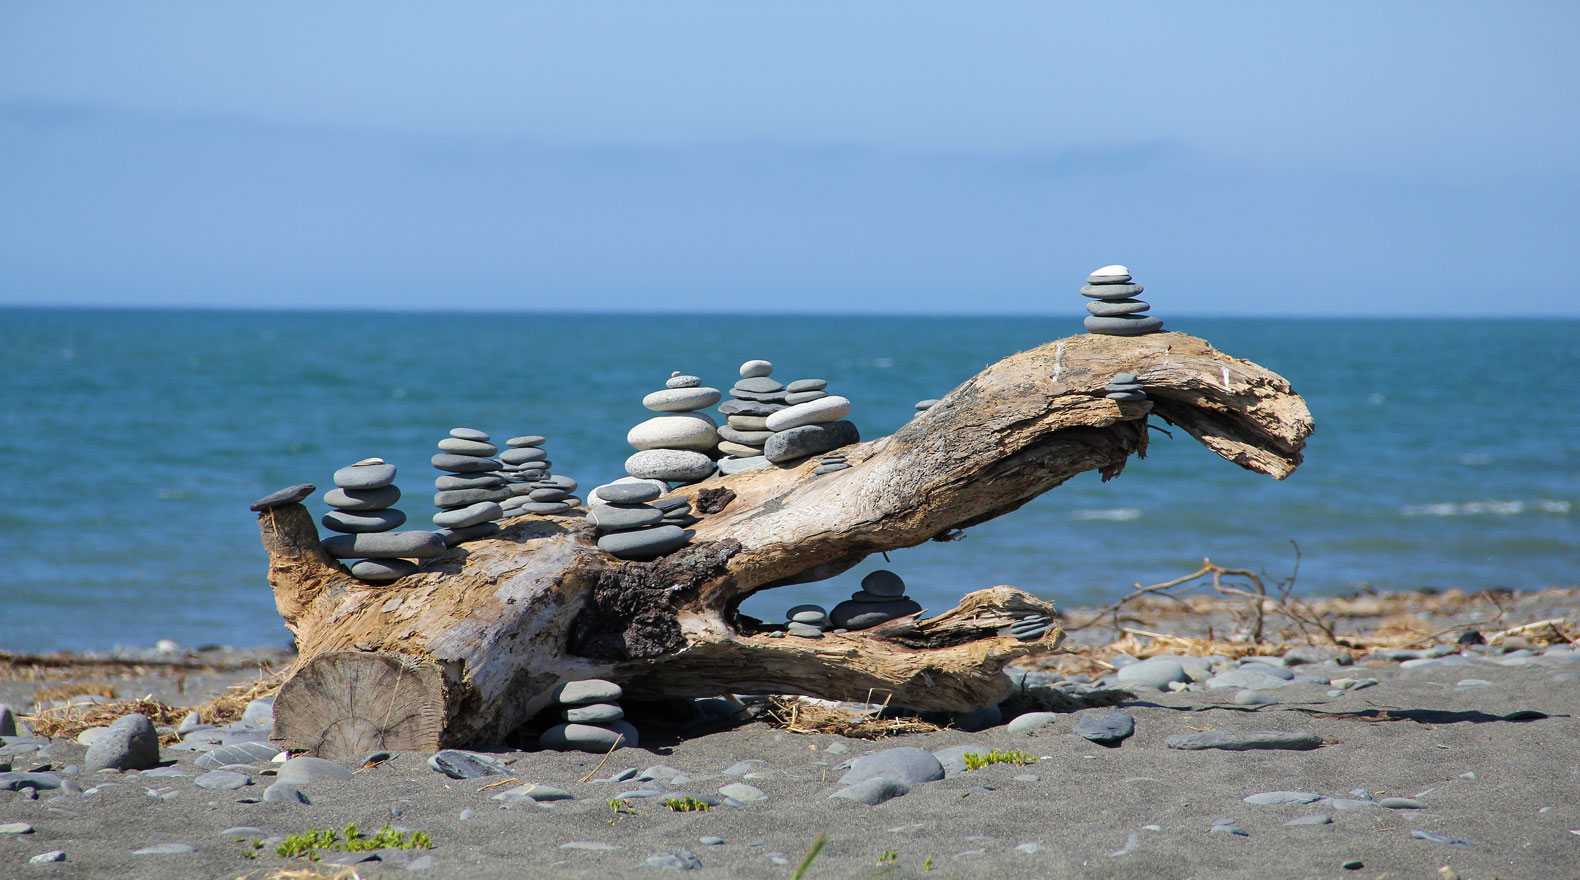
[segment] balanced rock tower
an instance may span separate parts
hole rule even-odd
[[[642,401],[644,408],[660,414],[635,425],[628,433],[627,442],[638,451],[627,459],[624,467],[632,477],[661,480],[667,483],[691,484],[711,476],[716,468],[711,453],[719,442],[718,425],[711,416],[699,411],[718,403],[722,394],[716,389],[703,386],[700,378],[681,374],[677,371],[666,381],[666,388],[646,395]]]
[[[829,623],[829,616],[827,610],[817,604],[804,604],[791,607],[786,613],[787,620],[786,635],[807,638],[822,638]]]
[[[767,417],[788,407],[787,397],[790,392],[781,384],[771,378],[773,365],[765,360],[749,360],[739,367],[740,380],[730,389],[731,399],[718,407],[718,411],[726,417],[727,425],[719,429],[718,451],[724,456],[718,463],[721,473],[730,474],[765,466],[770,462],[763,454],[763,446],[772,435],[766,424]]]
[[[859,432],[854,423],[842,420],[852,409],[851,400],[842,396],[830,395],[826,392],[827,382],[820,379],[803,379],[792,383],[790,387],[801,389],[786,393],[785,400],[787,406],[768,415],[764,420],[765,428],[773,434],[763,443],[763,455],[769,462],[785,464],[860,441]]]
[[[562,708],[561,715],[565,722],[551,728],[539,736],[539,744],[542,748],[564,751],[576,750],[602,754],[619,747],[636,747],[639,743],[638,731],[624,719],[623,710],[616,701],[624,694],[619,685],[605,680],[591,679],[560,684],[551,694]]]
[[[851,599],[836,606],[830,614],[830,621],[835,627],[850,630],[866,629],[897,618],[920,612],[922,608],[919,604],[905,596],[905,584],[897,574],[887,570],[877,570],[867,575],[861,582],[861,589],[851,595]]]
[[[580,505],[580,499],[572,494],[579,484],[571,477],[551,474],[552,463],[543,448],[546,438],[540,435],[523,435],[506,440],[507,449],[498,456],[503,466],[501,472],[512,496],[502,504],[506,517],[529,514],[544,515],[563,515]]]
[[[379,458],[368,458],[336,471],[332,479],[336,488],[325,493],[324,500],[333,510],[320,520],[326,528],[339,533],[322,541],[325,552],[337,559],[360,559],[350,565],[352,575],[365,582],[389,582],[416,572],[419,566],[415,560],[441,556],[447,548],[442,539],[432,531],[393,531],[406,522],[406,515],[392,506],[402,495],[395,485],[396,467]]]
[[[1080,289],[1081,294],[1094,300],[1086,306],[1091,315],[1083,320],[1084,326],[1091,333],[1103,335],[1129,336],[1153,333],[1162,329],[1164,323],[1157,317],[1143,314],[1149,307],[1149,303],[1133,298],[1145,290],[1141,285],[1135,284],[1128,269],[1121,265],[1111,265],[1100,268],[1088,276],[1086,285]]]
[[[589,495],[592,505],[587,516],[588,523],[593,526],[599,549],[623,559],[650,559],[678,549],[688,543],[694,533],[681,527],[685,517],[689,519],[690,507],[683,499],[673,499],[663,506],[655,504],[668,487],[662,481],[641,479],[617,482],[598,487]]]
[[[1106,399],[1121,401],[1138,401],[1147,399],[1144,388],[1135,375],[1128,373],[1117,373],[1104,389]]]
[[[486,432],[470,428],[455,428],[437,444],[440,451],[431,458],[433,466],[444,473],[435,480],[434,504],[441,511],[432,517],[434,524],[440,527],[440,537],[448,547],[494,535],[501,531],[498,522],[505,515],[500,503],[511,497],[504,477],[499,474],[503,464],[491,457],[499,451]]]

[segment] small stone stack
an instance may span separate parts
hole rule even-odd
[[[1143,314],[1149,307],[1149,303],[1133,298],[1143,292],[1143,286],[1133,283],[1128,269],[1121,265],[1111,265],[1100,268],[1087,277],[1087,284],[1079,290],[1083,295],[1096,301],[1086,305],[1091,315],[1084,320],[1084,326],[1091,333],[1102,335],[1131,336],[1158,332],[1164,325],[1160,318]]]
[[[397,469],[380,458],[368,458],[336,471],[333,478],[336,488],[324,494],[324,501],[334,509],[320,520],[325,527],[341,534],[327,538],[322,542],[326,552],[336,559],[360,559],[351,564],[351,574],[361,580],[372,582],[389,582],[416,572],[419,564],[412,560],[440,556],[446,548],[441,538],[431,531],[392,531],[406,522],[406,515],[392,506],[402,495],[393,484]]]
[[[503,465],[492,457],[499,450],[490,441],[490,434],[472,428],[455,428],[437,444],[440,451],[431,458],[434,468],[446,472],[435,480],[434,505],[441,510],[431,518],[440,529],[440,538],[449,546],[494,535],[501,531],[498,521],[506,515],[500,503],[512,497],[500,472]]]
[[[830,621],[837,628],[852,630],[866,629],[897,618],[922,611],[919,604],[905,596],[905,584],[897,574],[886,570],[877,570],[866,576],[861,583],[861,589],[851,595],[851,599],[836,606],[830,615]]]
[[[565,722],[547,730],[538,739],[543,748],[565,751],[577,750],[593,753],[606,753],[615,747],[636,747],[639,743],[638,731],[624,719],[623,710],[616,702],[623,694],[620,685],[604,680],[591,679],[558,685],[551,694],[561,707]]]
[[[689,515],[690,509],[681,498],[680,505],[670,504],[664,508],[651,504],[663,494],[662,484],[649,479],[627,482],[618,482],[599,487],[589,496],[595,499],[586,519],[598,535],[597,544],[601,550],[622,559],[650,559],[678,549],[688,543],[693,533],[682,528],[676,520]]]
[[[1138,401],[1147,399],[1143,386],[1134,374],[1124,373],[1117,373],[1104,389],[1106,399],[1121,401]]]
[[[774,434],[763,445],[763,455],[769,462],[780,463],[796,461],[811,455],[830,451],[860,440],[855,424],[841,419],[851,411],[851,401],[844,397],[827,394],[825,380],[797,380],[792,386],[807,389],[785,395],[789,406],[766,416],[765,427]]]
[[[820,475],[850,468],[843,454],[830,454],[822,457],[818,465],[813,471],[813,475]]]
[[[691,484],[714,474],[715,466],[710,454],[719,442],[718,425],[710,415],[697,411],[718,403],[722,395],[717,389],[702,386],[700,377],[683,375],[677,371],[666,381],[666,388],[646,395],[642,401],[644,408],[661,414],[635,425],[628,433],[627,442],[639,451],[626,460],[626,471],[633,477],[657,479],[670,483]]]
[[[767,417],[789,407],[788,397],[790,393],[783,385],[771,378],[774,365],[764,360],[749,360],[739,367],[740,380],[730,389],[731,399],[718,407],[718,411],[726,416],[728,424],[719,429],[718,451],[726,456],[719,461],[720,471],[730,474],[765,466],[770,462],[763,456],[763,447],[773,434],[766,424]],[[799,393],[821,390],[821,385],[804,387]]]
[[[786,631],[787,635],[805,638],[822,638],[829,623],[828,612],[821,606],[814,604],[804,604],[792,607],[785,613],[788,621]]]
[[[913,419],[919,416],[924,412],[940,402],[940,399],[932,398],[919,401],[914,405],[915,412],[912,417]]]
[[[498,457],[503,465],[502,474],[507,483],[511,496],[503,505],[506,516],[533,514],[538,515],[563,515],[580,505],[580,499],[572,494],[578,485],[575,480],[565,476],[555,475],[550,472],[552,464],[542,446],[547,439],[540,435],[524,435],[507,440],[507,449]]]

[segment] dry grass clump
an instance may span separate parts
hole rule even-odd
[[[33,693],[30,698],[33,702],[38,703],[66,700],[76,696],[89,695],[113,698],[117,696],[114,685],[82,682],[83,683],[68,683],[41,688]]]
[[[893,736],[934,731],[941,729],[939,725],[909,717],[882,717],[881,711],[875,715],[853,710],[832,702],[791,696],[774,696],[769,699],[765,719],[773,726],[797,733],[814,733],[838,735],[855,739],[878,740]]]
[[[276,694],[284,680],[284,672],[273,672],[264,669],[260,678],[231,685],[224,693],[196,707],[175,707],[147,696],[110,703],[88,703],[48,708],[26,717],[36,735],[57,738],[74,738],[86,729],[107,725],[116,719],[129,714],[142,714],[148,717],[156,727],[174,727],[194,708],[205,722],[218,725],[239,720],[251,700]],[[68,695],[75,696],[84,693],[98,693],[104,696],[115,696],[114,689],[109,687],[109,693],[91,690],[79,690]],[[179,741],[179,736],[172,733],[162,737],[162,743],[167,745]],[[56,689],[44,689],[38,693],[57,690],[64,692],[72,691],[74,687],[66,686]]]

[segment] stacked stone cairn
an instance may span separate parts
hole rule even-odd
[[[660,414],[636,425],[628,433],[626,441],[638,451],[627,459],[625,466],[629,476],[680,484],[692,484],[713,475],[716,467],[710,454],[719,442],[718,425],[711,416],[698,410],[717,404],[722,395],[717,389],[702,386],[700,377],[681,375],[677,370],[666,382],[666,388],[646,395],[642,401],[644,408]]]
[[[861,589],[851,595],[851,599],[836,606],[828,617],[836,628],[848,630],[866,629],[897,618],[922,611],[919,604],[905,596],[905,584],[899,576],[891,571],[877,570],[867,575],[861,582]]]
[[[829,624],[829,616],[827,610],[817,604],[804,604],[792,607],[785,613],[788,621],[786,629],[787,635],[805,638],[822,638]]]
[[[617,703],[623,692],[619,685],[605,680],[590,679],[560,684],[551,694],[562,709],[561,715],[565,722],[551,728],[539,736],[539,743],[543,748],[564,751],[576,750],[603,755],[616,747],[636,747],[639,743],[638,731],[624,719],[623,711]]]
[[[1128,269],[1121,265],[1110,265],[1098,269],[1087,278],[1087,284],[1079,290],[1083,295],[1094,300],[1086,306],[1091,315],[1084,319],[1084,327],[1093,334],[1123,336],[1141,335],[1160,331],[1164,324],[1158,317],[1143,314],[1149,307],[1149,303],[1133,298],[1143,292],[1143,286],[1133,283]]]
[[[432,466],[445,473],[435,480],[434,505],[441,510],[431,518],[440,529],[439,535],[446,545],[453,547],[463,542],[493,536],[501,530],[498,521],[506,515],[500,503],[512,497],[504,478],[499,472],[504,466],[492,457],[499,451],[490,441],[490,434],[470,428],[455,428],[437,444],[440,451],[431,458]]]
[[[506,440],[507,449],[498,456],[503,467],[501,472],[511,496],[502,505],[506,516],[533,514],[538,515],[564,515],[580,505],[581,500],[572,494],[579,487],[575,480],[567,476],[551,474],[552,464],[542,446],[547,439],[540,435],[524,435]]]
[[[432,531],[393,531],[406,522],[406,515],[392,506],[402,495],[395,485],[396,467],[379,458],[368,458],[336,471],[332,478],[336,488],[325,493],[324,500],[333,510],[320,520],[325,527],[340,534],[324,539],[322,543],[326,553],[337,559],[359,559],[350,565],[352,576],[367,582],[389,582],[416,572],[419,564],[413,560],[437,557],[447,549],[443,540]]]
[[[1127,373],[1117,373],[1104,389],[1106,399],[1121,401],[1138,401],[1147,399],[1144,388],[1135,375]]]
[[[688,543],[694,533],[681,527],[693,521],[689,504],[683,498],[659,500],[668,487],[660,480],[638,479],[618,482],[598,487],[588,496],[592,504],[586,520],[594,527],[599,549],[623,559],[650,559],[676,550]]]
[[[797,461],[816,454],[828,452],[859,441],[859,432],[853,422],[841,420],[851,411],[851,401],[845,397],[827,394],[827,381],[820,379],[802,379],[793,382],[781,393],[782,406],[763,417],[762,425],[770,434],[761,445],[762,455],[768,462],[777,464]],[[751,365],[761,364],[771,371],[772,367],[765,362],[749,362],[741,368],[743,377]],[[735,395],[745,382],[761,382],[765,375],[758,379],[745,379],[731,391]]]
[[[844,454],[830,454],[822,457],[818,465],[813,472],[815,476],[850,468]]]
[[[770,377],[774,366],[766,360],[749,360],[739,367],[740,380],[730,389],[731,399],[718,407],[718,411],[726,417],[727,425],[719,429],[720,441],[716,449],[724,456],[719,462],[719,470],[725,474],[732,474],[765,466],[770,463],[763,453],[764,444],[773,436],[766,423],[768,416],[789,407],[788,397],[792,392]],[[825,384],[819,380],[800,380],[797,394],[821,394]]]

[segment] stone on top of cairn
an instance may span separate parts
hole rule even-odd
[[[333,478],[337,488],[325,493],[324,500],[333,509],[320,520],[324,528],[340,533],[322,541],[326,553],[337,559],[362,559],[351,564],[351,575],[368,582],[389,582],[416,572],[419,565],[413,560],[441,555],[446,547],[432,531],[393,531],[406,522],[406,515],[391,506],[402,496],[393,484],[396,467],[378,458],[370,458],[336,471]]]
[[[1128,269],[1121,265],[1111,265],[1100,268],[1087,277],[1087,284],[1079,290],[1085,296],[1096,301],[1086,305],[1090,315],[1082,322],[1089,332],[1101,335],[1132,336],[1156,332],[1162,329],[1163,321],[1157,317],[1143,314],[1149,307],[1148,303],[1134,298],[1145,290],[1141,285],[1132,283],[1132,277]]]
[[[905,596],[905,584],[897,574],[886,570],[877,570],[866,576],[861,583],[861,589],[851,595],[851,599],[836,606],[830,614],[830,622],[837,628],[852,630],[866,629],[897,618],[920,612],[922,606]]]
[[[1147,399],[1143,386],[1134,374],[1124,373],[1117,373],[1104,389],[1106,399],[1121,401],[1138,401]]]

